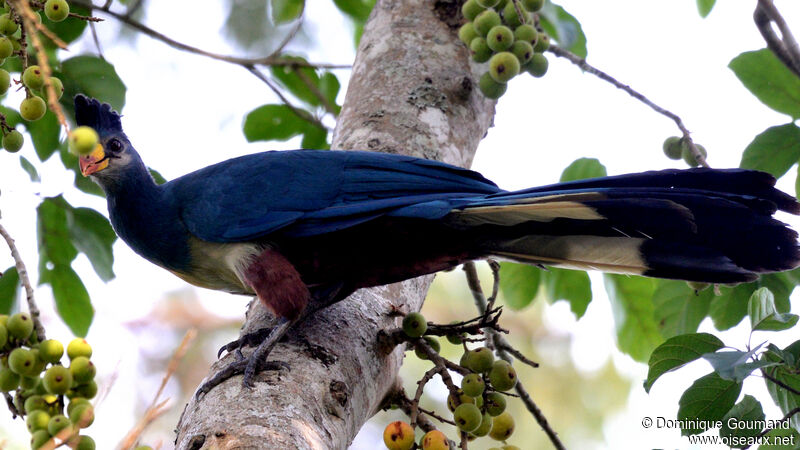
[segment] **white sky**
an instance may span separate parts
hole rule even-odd
[[[581,21],[589,42],[589,61],[682,117],[695,139],[709,150],[709,163],[715,167],[737,167],[743,147],[768,126],[786,123],[789,118],[770,111],[747,92],[726,66],[741,51],[763,48],[763,42],[752,22],[753,2],[720,1],[707,20],[699,19],[693,0],[662,2],[634,0],[585,1],[565,0],[561,4]],[[579,156],[598,157],[613,174],[683,165],[669,160],[660,153],[663,138],[679,133],[673,123],[600,80],[584,74],[570,63],[550,56],[550,71],[544,79],[516,78],[498,105],[495,126],[481,144],[473,167],[508,190],[558,181],[562,169]],[[142,35],[135,46],[104,44],[105,57],[114,64],[128,88],[124,127],[143,159],[169,179],[218,161],[246,153],[298,145],[267,143],[247,144],[240,129],[245,113],[275,99],[265,86],[242,68],[175,51]],[[185,289],[185,283],[139,258],[119,241],[115,251],[117,278],[106,285],[99,281],[82,255],[75,266],[91,292],[97,312],[89,337],[94,343],[100,368],[119,368],[118,386],[134,386],[136,361],[119,349],[135,348],[137,340],[119,325],[144,314],[167,292]],[[675,418],[678,398],[693,379],[710,371],[702,361],[659,381],[649,395],[635,385],[628,410],[606,427],[607,448],[688,448],[676,431],[645,431],[640,424],[643,416]],[[32,186],[19,168],[16,157],[3,152],[0,156],[0,205],[4,225],[13,233],[30,269],[36,269],[35,208],[41,196],[57,195],[72,183],[56,156],[41,169],[46,184]],[[615,351],[613,322],[608,302],[598,289],[585,317],[577,324],[563,301],[547,311],[547,324],[554,329],[575,334],[572,356],[578,366],[591,372],[610,356],[636,380],[645,378],[646,367]],[[225,16],[220,2],[204,2],[204,13],[188,17],[186,11],[197,9],[197,1],[175,0],[149,3],[146,23],[176,39],[210,51],[235,53],[218,34]],[[329,0],[308,0],[308,15],[324,48],[309,54],[311,60],[340,63],[352,62],[351,34]],[[132,424],[112,414],[98,414],[93,434],[102,448],[111,448]],[[205,307],[229,317],[241,317],[247,299],[204,290],[197,291]],[[800,36],[800,2],[780,0],[775,3]],[[105,404],[118,411],[133,403],[137,390],[116,389]],[[67,190],[68,201],[105,211],[105,202],[73,191]],[[744,326],[724,334],[732,345],[743,345],[748,335]],[[98,27],[102,42],[112,42],[117,26],[112,20]],[[760,380],[747,380],[744,391],[768,400]],[[49,290],[44,287],[37,292],[43,309],[52,309]],[[67,332],[54,321],[48,333],[67,339]],[[94,49],[89,42],[73,47],[73,54]],[[32,147],[27,143],[21,154],[36,161]],[[792,192],[794,177],[789,176],[780,186]],[[27,433],[18,425],[13,435],[25,440]],[[778,417],[777,408],[767,408],[767,417]],[[342,83],[345,87],[347,71],[340,71]],[[793,312],[800,313],[796,300]]]

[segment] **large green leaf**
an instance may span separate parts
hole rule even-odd
[[[112,246],[117,237],[106,218],[98,212],[89,208],[74,208],[69,211],[70,236],[74,245],[78,250],[87,255],[95,271],[103,281],[108,281],[114,278],[113,265],[113,255]]]
[[[775,403],[780,407],[781,411],[785,414],[794,409],[800,407],[800,395],[794,393],[777,384],[765,377],[765,382],[768,390]],[[769,376],[790,387],[796,391],[800,391],[800,371],[796,365],[792,366],[785,364],[763,369]],[[782,350],[786,353],[790,353],[793,357],[795,362],[800,360],[800,341],[797,341]],[[773,352],[766,352],[762,355],[764,360],[772,362],[784,362]],[[795,414],[790,420],[791,425],[795,430],[800,431],[800,414]]]
[[[715,326],[718,330],[726,330],[736,325],[747,316],[747,308],[750,296],[756,288],[755,283],[749,283],[733,287],[719,287],[720,294],[712,299],[709,309],[709,314]]]
[[[748,303],[748,314],[750,318],[752,330],[761,330],[778,331],[792,328],[798,321],[798,316],[793,314],[779,312],[775,304],[775,298],[772,292],[766,287],[762,287],[753,292]]]
[[[281,24],[292,21],[298,18],[302,12],[304,7],[304,0],[271,0],[271,12],[274,23]]]
[[[758,450],[797,450],[798,448],[797,444],[800,443],[800,432],[792,428],[774,428],[764,436],[767,443],[763,444],[758,447]]]
[[[763,103],[776,111],[790,115],[795,120],[800,118],[800,79],[796,76],[778,60],[770,50],[763,49],[756,51],[746,52],[739,55],[730,62],[729,66],[744,85]]]
[[[658,280],[656,289],[653,298],[653,302],[655,309],[655,317],[662,335],[666,338],[696,332],[700,323],[707,316],[714,293],[712,289],[708,289],[698,292],[688,286],[686,282],[669,280]]]
[[[588,274],[584,271],[573,270],[557,268],[549,268],[545,271],[541,271],[541,283],[544,288],[544,292],[549,302],[553,302],[561,300],[567,301],[570,305],[571,311],[579,318],[583,316],[588,306],[592,299],[591,284]]]
[[[53,22],[47,19],[46,15],[42,14],[42,24],[44,25],[63,41],[69,43],[80,37],[87,26],[88,21],[74,17],[69,17],[63,21],[59,22]],[[83,7],[72,4],[70,6],[70,12],[85,16],[91,15],[91,11]],[[55,44],[43,34],[40,34],[46,47],[51,49],[56,48]]]
[[[333,108],[333,113],[337,115],[342,108],[337,104],[336,99],[341,87],[339,80],[332,72],[325,72],[320,78],[319,89],[327,101]]]
[[[677,336],[668,339],[654,350],[650,356],[648,363],[649,368],[647,379],[644,384],[644,388],[648,392],[659,377],[665,373],[675,370],[692,361],[699,359],[704,354],[715,351],[723,347],[724,343],[715,336],[707,333],[697,333]]]
[[[713,372],[698,379],[684,392],[679,401],[678,419],[690,425],[714,422],[722,419],[733,407],[741,391],[741,383],[722,379],[717,373]],[[701,433],[710,427],[695,427],[682,428],[682,435]]]
[[[357,23],[364,24],[369,16],[375,3],[375,0],[334,0],[334,3],[340,11],[344,13]]]
[[[591,178],[602,177],[607,175],[606,167],[601,164],[599,160],[594,158],[579,158],[571,163],[562,173],[560,180],[560,182],[564,182]]]
[[[309,122],[297,116],[288,106],[283,105],[270,104],[259,107],[247,114],[243,127],[246,139],[250,142],[276,140],[282,141],[287,140],[295,136],[304,134],[312,128],[319,128]]]
[[[44,116],[39,121],[29,122],[26,125],[27,129],[31,136],[34,147],[38,157],[42,161],[47,160],[58,149],[60,142],[60,125],[56,116],[52,111],[48,110]]]
[[[0,278],[0,314],[10,314],[13,309],[16,302],[21,285],[16,267],[12,266],[5,270]]]
[[[40,259],[40,266],[45,266],[49,263],[68,266],[77,255],[77,251],[71,241],[67,217],[67,212],[63,206],[63,199],[59,197],[46,198],[37,208],[37,228]]]
[[[59,315],[76,336],[85,337],[93,319],[94,311],[90,301],[88,292],[77,274],[67,265],[56,265],[47,275],[52,287],[57,311]]]
[[[77,157],[67,150],[67,146],[63,143],[59,150],[60,159],[65,167],[74,172],[74,183],[77,188],[82,191],[89,194],[105,197],[103,190],[94,182],[89,178],[82,175],[79,169]]]
[[[697,6],[700,16],[704,18],[708,16],[715,4],[716,0],[697,0]]]
[[[655,288],[655,280],[642,277],[604,274],[605,287],[612,305],[617,332],[618,347],[636,360],[643,362],[647,360],[654,349],[664,341],[654,317],[654,310],[652,299]]]
[[[768,172],[777,178],[783,176],[800,158],[800,128],[790,122],[784,125],[771,127],[760,134],[747,146],[743,153],[740,168],[754,169]]]
[[[561,47],[583,58],[587,57],[586,37],[578,20],[561,7],[548,1],[539,12],[540,24],[547,34],[556,40]]]
[[[500,276],[500,290],[503,296],[505,303],[511,308],[517,310],[521,309],[529,305],[535,298],[539,288],[540,279],[542,271],[534,266],[512,263],[501,263]]]
[[[121,111],[125,102],[126,87],[111,64],[104,60],[94,56],[81,55],[62,61],[61,76],[65,91],[62,99],[72,99],[76,94],[81,93],[110,104],[115,110]],[[71,102],[62,103],[70,112],[74,112]]]
[[[754,397],[750,395],[745,395],[742,400],[733,407],[724,417],[722,421],[724,425],[719,429],[720,436],[735,437],[742,439],[758,436],[762,430],[760,427],[754,427],[753,425],[765,419],[765,415],[761,403]],[[734,427],[729,426],[734,424]]]
[[[314,86],[327,100],[330,100],[323,90],[321,84],[321,80],[315,69],[307,67],[277,66],[272,66],[270,70],[274,78],[293,95],[302,101],[311,106],[317,107],[322,105],[320,98],[312,92],[308,85]],[[283,56],[284,59],[297,61],[303,63],[307,62],[304,58],[293,56]],[[329,85],[333,82],[328,78],[325,89],[329,91],[328,96],[335,86]]]

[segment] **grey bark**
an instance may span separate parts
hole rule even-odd
[[[380,409],[383,398],[395,384],[403,356],[401,347],[386,355],[377,348],[377,331],[398,326],[400,320],[390,311],[419,311],[432,277],[423,277],[391,285],[362,290],[307,320],[273,351],[269,359],[287,362],[291,369],[260,373],[254,389],[241,388],[241,376],[233,377],[201,398],[190,401],[177,427],[177,449],[222,449],[345,449],[365,422]],[[492,122],[495,102],[485,100],[478,90],[475,67],[469,62],[469,52],[455,35],[461,19],[459,1],[379,0],[368,22],[359,47],[344,105],[334,135],[333,148],[359,149],[409,154],[468,167],[479,142]],[[243,333],[275,323],[256,300],[250,305]],[[215,373],[236,356],[230,354],[213,365],[208,375]]]

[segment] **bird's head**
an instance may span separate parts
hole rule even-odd
[[[80,126],[89,126],[97,132],[101,143],[91,153],[79,157],[80,170],[84,176],[91,176],[102,185],[111,180],[118,179],[123,171],[133,164],[141,164],[141,160],[122,130],[120,115],[112,109],[110,105],[80,94],[74,97],[76,123]]]

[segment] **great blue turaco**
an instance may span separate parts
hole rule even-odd
[[[390,283],[455,267],[469,260],[492,257],[533,264],[713,283],[737,283],[755,280],[759,273],[789,270],[800,264],[797,233],[772,216],[779,210],[800,214],[800,206],[794,198],[774,188],[775,179],[767,173],[738,169],[716,170],[709,169],[665,170],[583,180],[507,192],[476,172],[429,160],[378,152],[301,150],[265,152],[229,159],[158,186],[122,128],[120,115],[101,102],[79,94],[74,98],[76,123],[94,128],[101,140],[93,152],[79,158],[81,172],[95,180],[105,191],[111,223],[119,236],[138,254],[196,286],[255,296],[281,320],[249,358],[232,364],[223,377],[244,372],[247,386],[275,343],[310,312],[343,299],[357,289]]]

